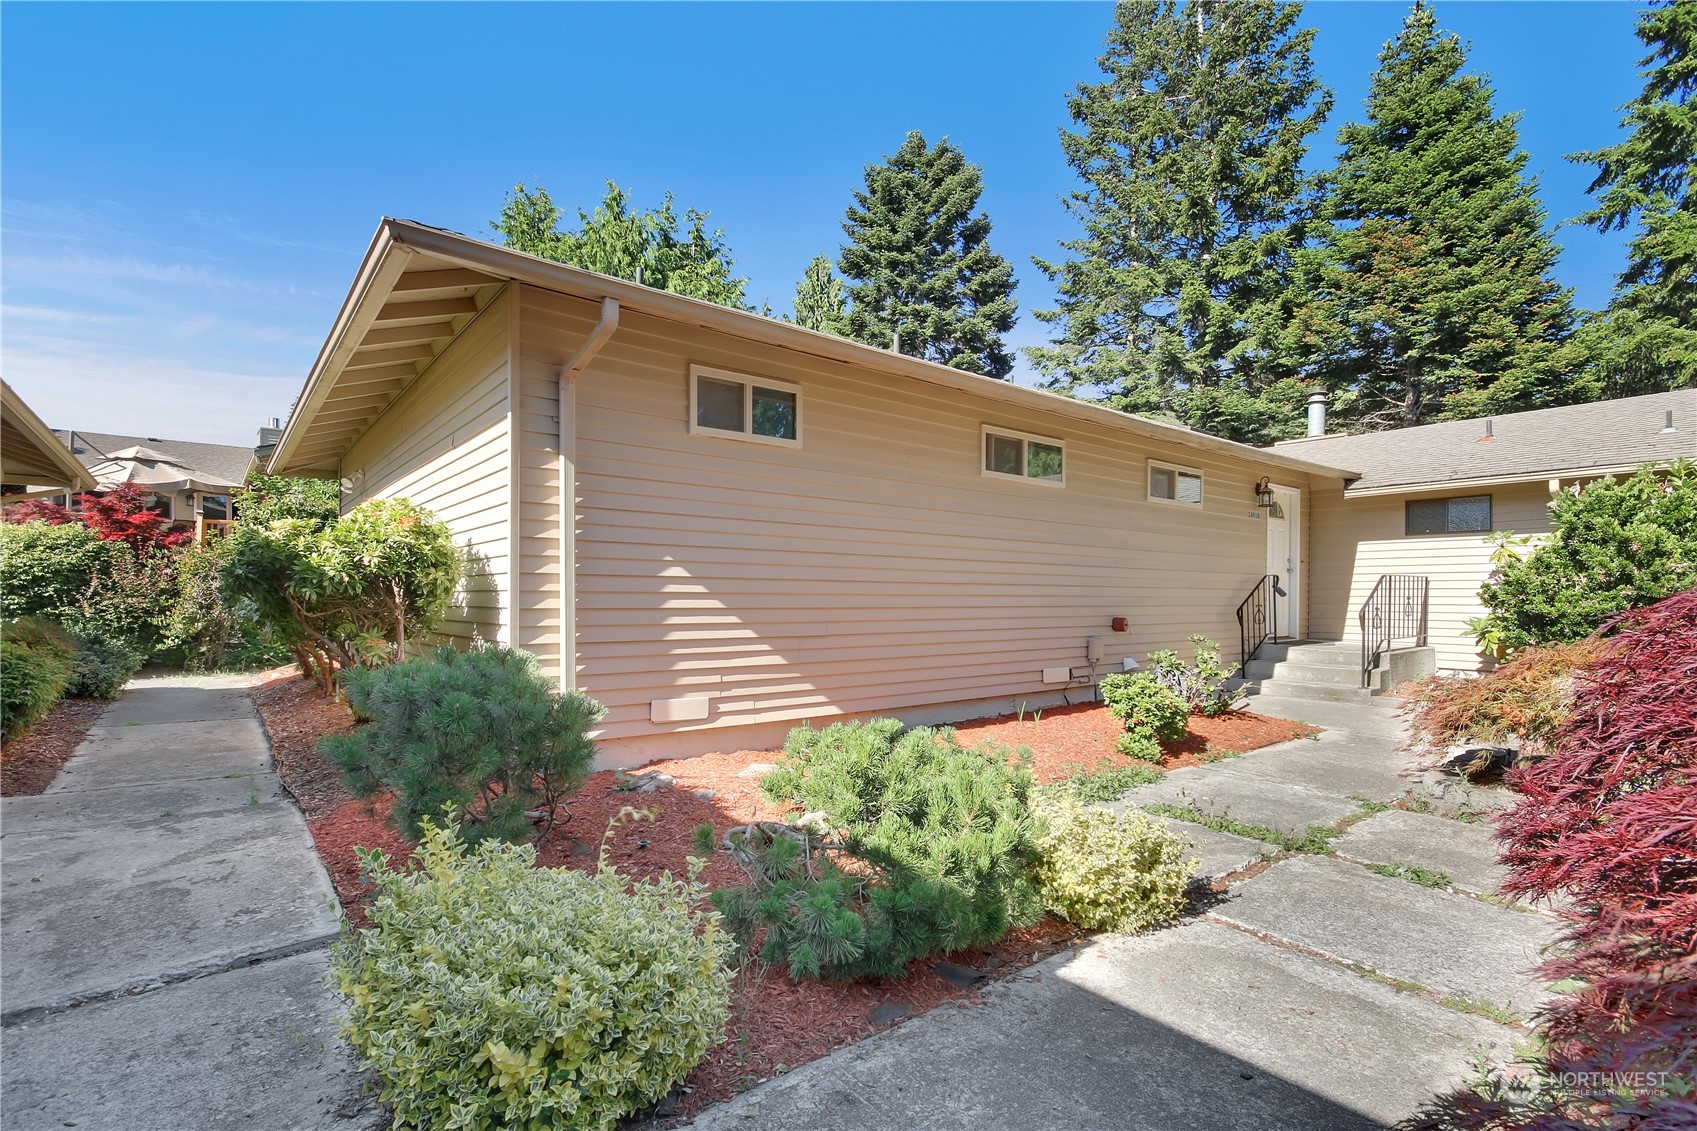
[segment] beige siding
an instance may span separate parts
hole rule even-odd
[[[1265,468],[1184,448],[1143,444],[1116,431],[1012,413],[999,403],[627,314],[619,329],[577,383],[577,682],[609,707],[602,740],[639,753],[721,746],[769,736],[801,720],[953,705],[958,718],[1009,701],[1055,695],[1041,669],[1085,665],[1087,637],[1106,637],[1105,672],[1201,631],[1237,652],[1236,605],[1266,565],[1265,531],[1251,489]],[[520,644],[553,661],[559,649],[556,375],[598,316],[596,306],[525,287],[522,314],[520,453],[524,509]],[[803,447],[797,449],[688,433],[688,366],[693,362],[801,385]],[[983,423],[1061,439],[1066,443],[1066,487],[988,478],[979,473]],[[1145,500],[1145,460],[1152,455],[1206,472],[1206,506],[1202,511]],[[651,703],[689,695],[710,698],[705,720],[651,724]],[[1130,618],[1129,633],[1109,630],[1116,615]]]
[[[503,619],[508,573],[509,466],[507,298],[494,301],[354,444],[343,459],[342,474],[356,484],[343,501],[347,507],[370,498],[404,497],[429,509],[449,526],[466,558],[467,574],[442,633],[464,647],[474,639],[506,641]]]
[[[1479,671],[1484,664],[1465,622],[1484,613],[1476,592],[1489,573],[1490,547],[1482,534],[1405,536],[1405,504],[1410,496],[1398,495],[1345,500],[1339,488],[1313,492],[1310,581],[1312,634],[1323,639],[1359,639],[1357,611],[1380,576],[1387,573],[1418,573],[1430,577],[1429,641],[1435,648],[1440,669],[1460,671]],[[1549,532],[1548,490],[1545,484],[1522,484],[1491,489],[1493,528],[1527,534]],[[1421,497],[1444,497],[1427,491]]]

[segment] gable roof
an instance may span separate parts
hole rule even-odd
[[[1332,435],[1279,442],[1275,447],[1291,454],[1361,469],[1361,477],[1346,487],[1348,497],[1628,472],[1643,464],[1697,457],[1697,388],[1665,393],[1354,435]],[[1670,412],[1675,431],[1664,431]]]
[[[383,219],[269,462],[271,474],[339,476],[341,456],[510,281],[596,302],[610,298],[628,310],[873,371],[993,398],[1020,410],[1042,413],[1243,458],[1266,466],[1335,478],[1351,478],[1354,472],[1298,454],[1256,448],[1078,400],[966,372],[815,331],[752,312],[733,309],[550,261],[413,221]]]
[[[191,479],[202,485],[196,489],[239,487],[256,461],[253,448],[231,445],[213,444],[71,430],[61,430],[56,433],[85,467],[92,468],[118,461],[143,461],[160,463],[184,470],[189,475],[174,478]]]
[[[45,425],[9,385],[0,379],[0,478],[9,483],[88,490],[94,489],[94,480],[61,439]]]

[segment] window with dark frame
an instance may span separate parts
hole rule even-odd
[[[1405,535],[1454,533],[1489,533],[1492,529],[1492,497],[1487,495],[1439,499],[1409,500],[1405,506]]]

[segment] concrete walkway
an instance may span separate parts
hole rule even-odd
[[[335,898],[298,809],[283,795],[252,703],[244,690],[154,678],[139,682],[107,711],[46,793],[0,801],[0,1085],[0,1121],[9,1131],[71,1127],[140,1131],[375,1127],[381,1124],[335,1032],[333,995],[324,986],[325,948],[339,930]]]
[[[1501,879],[1487,828],[1381,805],[1406,793],[1399,719],[1382,705],[1260,698],[1255,711],[1326,726],[1327,733],[1203,767],[1177,771],[1115,804],[1172,806],[1215,824],[1237,822],[1227,831],[1169,816],[1168,823],[1192,838],[1208,877],[1226,876],[1230,886],[1197,916],[1141,937],[1105,936],[985,990],[976,1006],[945,1006],[752,1090],[696,1118],[701,1131],[760,1126],[838,1131],[884,1128],[1322,1131],[1389,1126],[1462,1079],[1480,1049],[1502,1058],[1545,991],[1530,972],[1559,929],[1554,918],[1477,899]],[[1317,828],[1334,832],[1335,855],[1288,853],[1269,841]],[[1453,883],[1442,890],[1373,871],[1369,865],[1442,871]],[[1227,875],[1269,857],[1276,861],[1247,879]]]

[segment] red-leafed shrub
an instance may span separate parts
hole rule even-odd
[[[1598,659],[1606,643],[1591,637],[1580,642],[1522,649],[1510,662],[1476,679],[1437,675],[1421,680],[1407,697],[1411,707],[1410,729],[1416,742],[1430,749],[1468,740],[1495,743],[1516,735],[1525,741],[1525,754],[1545,754],[1570,713],[1574,675]]]
[[[1571,714],[1557,734],[1555,753],[1540,763],[1513,771],[1509,779],[1525,799],[1498,822],[1503,861],[1513,869],[1504,891],[1534,897],[1560,896],[1571,902],[1565,952],[1547,961],[1542,971],[1553,983],[1569,979],[1578,988],[1556,999],[1539,1018],[1547,1046],[1536,1097],[1464,1094],[1449,1098],[1444,1118],[1426,1125],[1508,1129],[1697,1127],[1697,590],[1689,590],[1620,618],[1595,661],[1576,681]]]
[[[138,483],[123,483],[101,494],[78,494],[76,511],[42,500],[34,500],[14,505],[5,509],[5,520],[12,522],[44,521],[55,526],[80,521],[107,540],[127,542],[138,555],[151,548],[174,548],[193,540],[193,529],[176,523],[148,509],[154,494]]]

